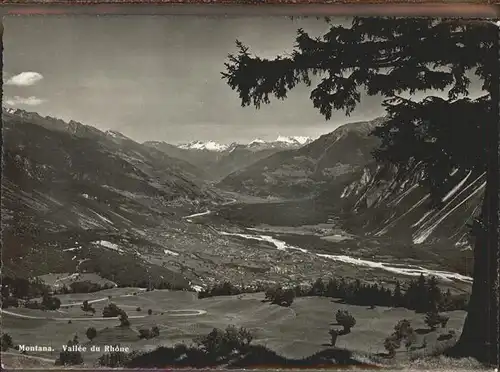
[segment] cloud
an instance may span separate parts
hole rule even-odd
[[[13,97],[5,100],[5,104],[9,105],[10,106],[23,105],[27,105],[34,106],[42,104],[45,100],[35,97],[36,96],[24,97],[15,96]]]
[[[29,86],[33,85],[37,83],[43,79],[43,75],[39,73],[35,72],[23,72],[21,73],[13,76],[8,79],[5,83],[5,85],[24,86]]]

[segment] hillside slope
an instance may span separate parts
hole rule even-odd
[[[234,172],[222,180],[218,185],[222,188],[258,196],[270,196],[288,198],[301,198],[315,195],[334,180],[338,183],[350,177],[354,173],[371,161],[371,152],[378,144],[378,140],[370,134],[373,128],[383,123],[384,118],[378,118],[372,121],[347,124],[338,128],[334,132],[324,135],[302,148],[280,152],[259,161],[239,171]]]
[[[273,225],[300,225],[321,223],[332,221],[350,233],[390,246],[396,243],[411,246],[429,246],[440,245],[440,249],[459,250],[471,250],[468,239],[469,225],[479,211],[485,184],[484,176],[475,176],[465,169],[457,169],[448,177],[452,180],[449,192],[438,205],[431,206],[428,190],[424,183],[422,166],[418,164],[409,172],[405,173],[393,166],[376,162],[372,155],[380,141],[369,133],[378,125],[383,124],[383,117],[369,122],[347,124],[300,149],[277,153],[225,178],[219,183],[219,187],[251,195],[279,197],[298,201],[279,206],[260,208],[259,217],[249,207],[227,213],[234,219],[245,219]]]
[[[156,226],[159,221],[171,221],[172,226],[184,214],[222,200],[200,180],[203,176],[202,172],[190,164],[141,145],[115,132],[104,133],[92,127],[73,122],[68,123],[19,110],[3,111],[4,161],[2,185],[3,256],[4,270],[28,277],[53,272],[71,272],[87,267],[116,281],[125,280],[127,266],[134,268],[138,278],[128,277],[133,281],[145,279],[148,270],[180,284],[186,281],[165,268],[152,266],[136,257],[136,248],[151,244],[133,232],[145,226]],[[88,251],[84,260],[71,253]]]
[[[198,141],[185,145],[177,146],[172,145],[165,142],[152,141],[144,142],[145,145],[163,152],[167,155],[181,159],[186,161],[205,171],[208,180],[213,181],[218,181],[230,174],[281,151],[300,148],[305,144],[310,142],[310,139],[303,139],[299,141],[294,138],[283,137],[279,137],[276,141],[267,142],[260,140],[255,140],[248,144],[240,144],[234,143],[230,145],[221,145],[213,142],[205,143]]]

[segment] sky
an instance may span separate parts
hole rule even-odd
[[[315,138],[347,122],[371,120],[384,114],[380,97],[363,97],[360,105],[349,118],[342,112],[335,112],[331,120],[326,121],[313,106],[309,98],[311,87],[297,86],[285,101],[274,101],[258,110],[253,107],[242,108],[238,96],[221,78],[227,55],[236,51],[235,40],[240,40],[251,47],[251,52],[262,57],[272,57],[291,50],[299,26],[314,35],[323,34],[329,26],[323,21],[312,18],[292,20],[284,17],[211,17],[189,16],[76,16],[4,16],[4,106],[20,108],[67,120],[73,120],[105,130],[116,130],[140,142],[151,140],[181,143],[197,140],[213,140],[221,143],[248,142],[254,139],[274,140],[279,136],[307,136]],[[337,22],[349,22],[347,18]]]

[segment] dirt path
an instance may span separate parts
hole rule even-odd
[[[23,319],[36,319],[58,321],[91,321],[114,320],[118,319],[120,317],[45,317],[20,314],[11,311],[0,309],[0,314],[4,314]],[[161,312],[174,317],[191,316],[199,316],[207,313],[205,310],[193,309],[165,310],[161,309],[160,310],[156,309],[155,312]],[[60,304],[61,308],[73,306],[82,305],[84,302],[74,302],[76,303]],[[127,317],[130,319],[138,319],[147,317],[150,315],[132,315]],[[88,301],[89,304],[109,300],[109,297]],[[133,294],[127,294],[114,297],[114,298],[133,297]],[[123,305],[123,307],[137,307],[137,305]]]
[[[0,309],[0,313],[23,319],[36,319],[58,321],[92,321],[115,320],[120,317],[53,317],[43,317],[20,314],[5,310]],[[174,317],[193,316],[199,316],[208,313],[204,310],[194,309],[182,309],[180,310],[154,310],[158,312],[169,313],[169,315]],[[136,319],[148,317],[150,315],[133,315],[127,317],[130,319]],[[186,312],[189,314],[182,314]]]

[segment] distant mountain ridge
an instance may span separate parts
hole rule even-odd
[[[371,131],[378,125],[383,124],[384,118],[378,118],[371,121],[347,124],[339,127],[334,131],[298,148],[276,153],[229,175],[218,183],[221,187],[248,194],[265,197],[272,196],[292,198],[312,196],[330,183],[332,179],[344,178],[361,168],[372,159],[371,153],[379,143],[378,139],[370,135]]]
[[[272,141],[266,141],[259,138],[253,140],[246,144],[238,143],[234,142],[230,144],[222,144],[215,141],[204,141],[196,140],[185,144],[173,145],[181,149],[187,150],[214,151],[220,152],[229,151],[241,146],[256,150],[266,148],[272,148],[276,147],[285,149],[286,148],[293,148],[303,146],[313,141],[313,138],[302,136],[278,136],[276,140]],[[145,143],[153,144],[162,142],[149,141]]]
[[[430,210],[428,204],[428,191],[422,184],[422,170],[418,164],[408,174],[390,165],[375,163],[371,153],[381,142],[370,133],[386,118],[344,125],[311,142],[292,148],[266,148],[253,151],[250,147],[263,145],[260,139],[245,145],[237,145],[230,151],[188,150],[162,142],[140,144],[116,131],[104,131],[73,121],[65,121],[21,110],[4,109],[3,113],[4,165],[2,182],[3,272],[33,276],[54,272],[95,272],[116,283],[134,285],[148,277],[187,287],[187,280],[225,278],[230,274],[239,278],[241,267],[222,266],[213,257],[230,262],[233,253],[242,254],[250,253],[244,243],[232,240],[230,245],[211,226],[189,221],[188,215],[212,211],[213,222],[228,210],[242,217],[245,226],[262,224],[292,226],[331,222],[358,239],[356,245],[346,242],[346,249],[363,250],[367,243],[375,253],[392,252],[401,248],[405,253],[413,250],[426,251],[433,259],[448,250],[469,250],[467,239],[468,223],[478,210],[484,185],[484,179],[469,177],[467,169],[458,169],[451,175],[456,184],[443,199],[442,205]],[[214,186],[238,193],[277,198],[263,203],[238,203],[233,193],[235,204],[222,197]],[[230,174],[217,183],[205,182],[217,172]],[[305,246],[325,242],[318,237],[317,241],[304,241]],[[226,224],[237,226],[240,220],[229,218]],[[269,260],[279,260],[279,255]]]
[[[179,224],[179,216],[202,210],[224,200],[205,183],[203,171],[184,161],[168,156],[162,152],[140,144],[117,132],[103,132],[93,127],[73,121],[68,122],[22,110],[3,110],[3,159],[2,196],[3,262],[6,270],[22,275],[33,276],[55,271],[70,272],[80,269],[107,275],[107,279],[129,284],[136,283],[127,266],[141,279],[147,278],[147,271],[154,272],[154,279],[171,278],[171,283],[187,285],[181,275],[143,259],[136,253],[140,249],[152,249],[152,244],[141,238],[141,230],[161,223],[171,227]],[[73,249],[82,253],[83,259],[78,255],[63,254],[65,249]],[[99,246],[98,241],[110,242]],[[107,246],[120,247],[113,251]],[[103,267],[112,265],[116,265],[109,270]],[[105,263],[102,257],[108,257],[109,261]]]
[[[301,148],[277,153],[229,175],[219,182],[219,187],[242,193],[263,197],[290,199],[311,199],[310,211],[296,212],[304,216],[309,212],[312,224],[334,219],[349,232],[378,239],[397,239],[411,245],[423,245],[446,241],[449,249],[468,247],[468,225],[479,211],[485,184],[484,177],[469,177],[470,172],[465,169],[457,169],[449,176],[455,182],[440,205],[431,208],[429,192],[423,182],[422,164],[415,164],[411,172],[405,172],[392,165],[375,162],[372,153],[380,144],[380,140],[371,134],[374,128],[384,123],[385,118],[378,118],[371,121],[346,124]]]
[[[163,152],[167,155],[181,159],[190,163],[201,169],[205,170],[210,180],[217,181],[233,172],[244,168],[277,152],[299,148],[313,141],[310,137],[291,137],[279,136],[275,141],[265,141],[260,139],[256,139],[246,144],[240,144],[236,143],[228,144],[222,144],[212,141],[194,141],[187,144],[175,145],[159,141],[148,141],[143,144]]]

